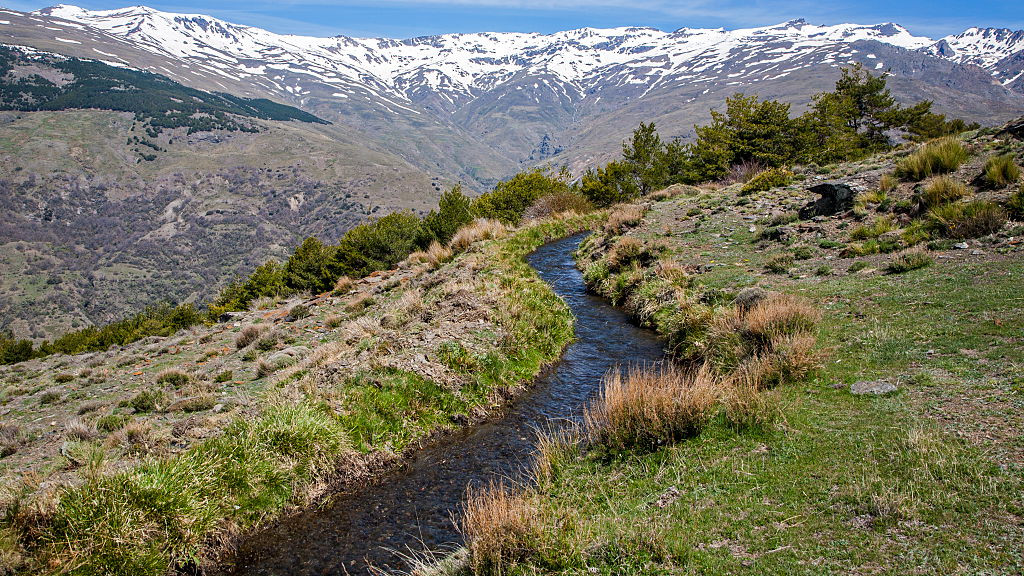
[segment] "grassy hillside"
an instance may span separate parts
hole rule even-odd
[[[229,322],[145,340],[118,350],[74,356],[55,356],[2,368],[0,472],[5,492],[0,509],[0,571],[152,575],[210,559],[224,540],[270,520],[292,505],[308,505],[333,483],[357,479],[371,470],[397,463],[401,455],[429,435],[478,420],[533,378],[573,337],[568,309],[522,258],[548,239],[590,226],[595,217],[574,217],[537,223],[508,234],[501,225],[471,226],[451,245],[457,254],[415,256],[401,265],[313,299],[265,300]]]
[[[948,176],[919,177],[912,168],[935,152],[906,149],[860,162],[800,173],[793,185],[750,194],[743,184],[676,187],[654,195],[655,201],[614,210],[605,229],[580,250],[580,264],[590,285],[666,336],[670,351],[683,366],[704,366],[700,373],[680,377],[667,373],[636,375],[625,382],[610,377],[583,426],[540,438],[532,481],[520,486],[496,485],[470,495],[462,519],[468,549],[432,570],[462,574],[839,573],[1020,573],[1024,541],[1019,494],[1024,485],[1022,312],[1017,297],[1021,274],[1020,172],[998,167],[1021,162],[1024,146],[1020,141],[986,136],[967,138],[965,155],[941,168]],[[833,214],[797,213],[818,197],[806,187],[832,178],[855,187],[856,199]],[[821,310],[813,357],[788,336],[808,304]],[[813,358],[818,367],[805,375],[791,369],[794,357]],[[952,181],[965,196],[928,200]],[[984,226],[974,207],[987,202],[993,222]],[[660,390],[671,390],[675,401],[658,404]],[[629,390],[648,390],[632,405]]]
[[[161,300],[204,302],[234,276],[246,274],[269,257],[286,258],[305,236],[315,235],[331,242],[369,215],[405,209],[423,212],[436,204],[439,186],[400,159],[369,150],[340,127],[306,123],[261,121],[261,133],[218,131],[188,134],[189,128],[166,129],[155,137],[129,113],[94,111],[0,112],[0,263],[0,304],[6,311],[3,325],[22,337],[46,337],[78,327],[109,322]]]

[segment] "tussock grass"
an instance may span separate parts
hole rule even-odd
[[[1024,221],[1024,183],[1009,198],[1006,204],[1006,208],[1011,216],[1018,221]]]
[[[919,211],[923,212],[935,207],[940,206],[963,199],[968,195],[968,190],[965,184],[947,176],[940,176],[935,178],[916,194],[915,199]]]
[[[259,338],[263,331],[259,326],[250,325],[243,328],[236,338],[235,343],[236,348],[240,350],[247,348]]]
[[[453,237],[449,245],[451,249],[457,252],[463,252],[476,242],[504,237],[508,232],[508,227],[498,220],[486,219],[477,219],[458,230]]]
[[[945,237],[958,239],[975,238],[995,233],[1005,224],[1008,218],[1006,211],[1001,207],[993,202],[981,200],[971,202],[947,204],[933,208],[928,213],[929,226],[932,230]]]
[[[896,169],[896,175],[905,180],[920,181],[933,175],[950,173],[954,171],[967,161],[970,155],[964,144],[954,137],[945,137],[926,143],[911,154],[898,162]]]
[[[899,178],[893,174],[885,174],[880,177],[878,188],[881,192],[886,193],[894,191],[900,183]]]
[[[541,537],[542,519],[535,503],[523,492],[498,483],[492,483],[484,487],[472,488],[467,492],[461,518],[460,526],[470,553],[470,566],[475,574],[503,574],[510,565],[527,559],[535,553],[537,543]]]
[[[65,436],[70,439],[83,441],[92,439],[98,434],[95,425],[79,417],[75,417],[68,420],[65,425]]]
[[[897,274],[923,268],[933,264],[934,260],[925,250],[917,249],[912,249],[897,254],[889,264],[886,269],[887,273]]]
[[[639,204],[621,204],[615,206],[608,215],[604,227],[604,232],[615,235],[620,234],[629,228],[637,226],[642,220],[647,211],[647,207]]]
[[[763,391],[763,383],[758,379],[762,376],[756,367],[748,365],[742,367],[729,379],[725,381],[721,395],[722,414],[727,425],[738,432],[770,430],[784,417],[776,395]]]
[[[175,388],[181,388],[189,384],[191,380],[191,376],[186,372],[176,369],[165,369],[157,375],[156,382],[159,385],[171,386]]]
[[[895,222],[891,217],[884,216],[876,218],[872,224],[868,225],[862,225],[855,228],[851,231],[850,236],[851,240],[865,240],[877,238],[883,234],[897,229]]]
[[[430,245],[426,251],[419,251],[411,253],[408,258],[410,262],[429,265],[433,270],[452,259],[454,253],[451,249],[442,245],[435,240]]]
[[[24,435],[20,426],[15,424],[0,424],[0,458],[10,456],[16,453],[23,443],[24,439]]]
[[[1000,188],[1008,186],[1018,182],[1021,177],[1021,168],[1015,163],[1013,155],[1008,154],[989,158],[984,166],[983,177],[988,186],[995,188]]]
[[[156,575],[187,562],[198,554],[203,542],[234,524],[240,528],[249,527],[296,496],[296,482],[315,477],[348,448],[343,428],[327,413],[311,405],[272,405],[253,421],[236,420],[223,434],[175,457],[150,460],[135,468],[110,475],[88,475],[83,485],[65,488],[48,521],[38,527],[38,551],[54,566],[84,575]]]
[[[338,278],[332,291],[332,296],[341,296],[348,293],[353,288],[355,283],[353,279],[346,275],[345,275]]]
[[[598,398],[585,409],[584,419],[588,436],[591,442],[614,450],[635,449],[651,449],[699,434],[716,411],[718,390],[716,382],[710,370],[703,368],[694,372],[688,372],[672,365],[666,365],[656,369],[631,369],[625,375],[616,370],[605,376]]]

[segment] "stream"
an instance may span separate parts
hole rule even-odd
[[[585,235],[581,234],[544,245],[529,256],[528,261],[568,304],[576,318],[576,341],[567,347],[561,360],[537,379],[533,387],[511,403],[501,415],[489,421],[445,436],[417,453],[408,463],[368,484],[334,496],[326,505],[295,515],[246,540],[239,550],[233,576],[352,575],[408,570],[408,558],[425,550],[451,550],[462,542],[454,521],[468,486],[484,483],[496,477],[515,477],[530,463],[536,430],[553,421],[578,418],[586,401],[597,392],[603,374],[614,367],[648,363],[662,359],[663,344],[652,332],[634,326],[627,316],[603,299],[587,293],[572,254]]]

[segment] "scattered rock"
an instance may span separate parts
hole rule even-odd
[[[971,255],[974,256],[981,256],[986,254],[983,250],[976,249],[971,251]]]
[[[955,243],[952,248],[959,249],[968,249],[969,247],[968,243],[966,242],[958,242],[960,243]]]
[[[852,384],[850,390],[853,395],[884,395],[897,391],[896,385],[884,380],[876,381],[859,381]]]
[[[830,216],[849,209],[853,207],[854,199],[860,187],[840,180],[813,185],[808,190],[821,196],[818,200],[805,205],[799,212],[801,219],[808,219],[818,216]]]
[[[654,501],[651,505],[658,508],[665,508],[679,499],[681,495],[680,491],[675,486],[671,486]]]
[[[218,321],[221,323],[231,322],[238,318],[242,316],[242,312],[224,312],[218,317]]]
[[[1008,123],[1003,127],[1001,132],[1012,136],[1019,139],[1024,139],[1024,116]]]

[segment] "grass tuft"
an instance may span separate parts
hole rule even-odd
[[[945,137],[926,143],[911,154],[898,162],[896,169],[896,175],[905,180],[920,181],[933,175],[950,173],[966,162],[970,155],[966,147],[956,137]]]
[[[1019,181],[1021,177],[1021,168],[1015,163],[1013,155],[1008,154],[989,158],[985,164],[983,176],[986,183],[993,188],[1002,188],[1013,184]]]
[[[975,238],[995,233],[1005,224],[1008,218],[1006,211],[998,205],[989,201],[978,200],[970,202],[949,204],[932,208],[928,214],[930,229],[945,237],[960,239]]]
[[[537,507],[526,494],[502,484],[492,483],[484,487],[467,490],[460,526],[469,550],[471,567],[474,574],[503,574],[506,567],[525,560],[534,555],[541,536],[542,521]]]
[[[896,255],[886,268],[886,271],[891,274],[896,274],[903,273],[927,267],[933,264],[934,260],[925,250],[917,249],[908,250]]]

